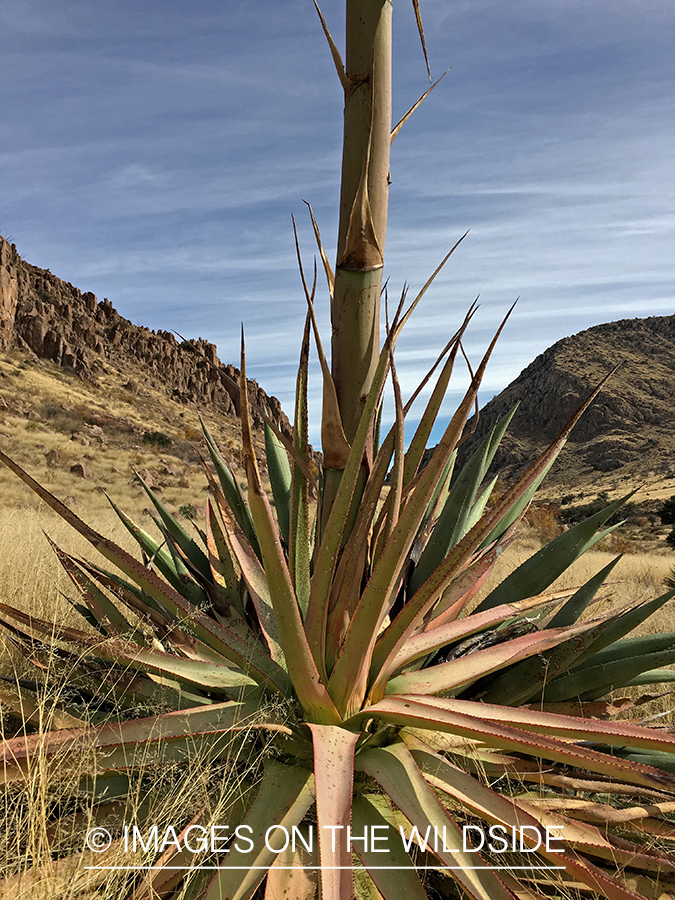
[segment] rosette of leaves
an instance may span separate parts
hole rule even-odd
[[[312,296],[297,381],[293,441],[266,429],[266,461],[272,497],[265,493],[253,444],[242,343],[241,388],[242,434],[248,489],[243,493],[206,428],[210,488],[205,529],[193,539],[147,486],[161,537],[157,539],[117,512],[142,549],[143,563],[92,529],[5,455],[0,458],[114,565],[115,572],[54,548],[80,596],[75,605],[91,628],[62,627],[3,604],[1,619],[16,643],[37,660],[50,644],[64,665],[81,665],[119,705],[116,719],[98,723],[93,692],[89,717],[81,705],[62,703],[52,729],[3,741],[5,784],[29,780],[39,764],[59,779],[70,764],[96,785],[89,802],[103,803],[109,783],[119,795],[132,786],[134,769],[146,772],[189,759],[196,749],[207,758],[224,757],[238,740],[238,754],[259,753],[256,732],[267,729],[275,744],[260,783],[243,794],[236,811],[255,843],[206,861],[219,867],[189,881],[194,857],[170,846],[130,897],[251,898],[265,880],[265,896],[314,897],[319,884],[322,898],[427,896],[429,872],[444,866],[446,890],[479,899],[555,896],[578,887],[610,898],[659,897],[675,886],[675,862],[664,847],[675,837],[675,738],[668,732],[598,717],[599,699],[618,686],[672,681],[675,634],[625,637],[675,593],[597,615],[587,610],[615,563],[574,591],[551,591],[553,580],[612,529],[603,527],[620,502],[560,535],[475,604],[495,561],[517,534],[531,498],[591,396],[559,436],[505,492],[491,502],[493,482],[484,479],[511,416],[496,425],[453,479],[456,452],[494,341],[425,468],[419,467],[470,316],[449,343],[426,409],[404,453],[404,415],[392,350],[411,309],[395,315],[328,514],[310,468],[306,394]],[[499,859],[463,843],[462,824],[528,828],[523,854]],[[273,825],[316,834],[316,843],[277,853],[267,848],[263,837]],[[388,373],[393,379],[397,421],[377,446],[377,414]],[[336,829],[360,837],[374,826],[389,826],[385,854],[360,841],[333,840]],[[35,696],[26,683],[3,689],[2,702],[17,711],[35,708]],[[324,365],[324,436],[329,435],[334,386]],[[160,695],[170,710],[138,719],[133,711]],[[545,827],[561,826],[565,850],[546,849]],[[413,827],[418,835],[444,834],[445,841],[408,845]],[[574,715],[588,701],[596,717]]]

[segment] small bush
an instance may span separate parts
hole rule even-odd
[[[673,530],[667,535],[666,539],[666,543],[670,546],[674,548],[675,548],[675,528],[673,528]]]
[[[560,510],[556,505],[549,503],[540,503],[538,504],[533,504],[528,512],[527,517],[528,524],[537,534],[540,539],[546,542],[549,542],[561,534],[563,530],[560,518]]]
[[[171,438],[163,432],[159,431],[150,431],[143,434],[143,442],[151,445],[159,449],[166,449],[170,448],[173,442]]]
[[[607,490],[597,494],[597,498],[589,503],[571,506],[561,511],[560,515],[563,522],[568,525],[572,525],[582,521],[600,511],[609,505],[610,499]],[[612,525],[629,518],[635,505],[633,502],[627,502],[609,518],[607,524]]]
[[[203,436],[201,431],[195,428],[189,424],[186,424],[182,432],[183,437],[188,441],[195,443],[201,442]]]
[[[675,494],[665,501],[658,513],[663,524],[675,525]]]
[[[178,510],[178,513],[185,518],[191,521],[195,519],[197,514],[197,511],[193,504],[187,503],[188,504],[181,505]]]

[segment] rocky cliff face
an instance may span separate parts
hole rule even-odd
[[[165,389],[174,400],[186,404],[205,404],[227,416],[237,416],[239,411],[238,368],[220,363],[214,345],[202,339],[178,342],[172,333],[136,326],[120,315],[107,298],[99,302],[93,293],[84,293],[51,273],[23,261],[12,244],[0,237],[0,350],[20,348],[75,372],[84,378],[94,380],[105,364],[122,369],[125,362],[141,364],[149,379]],[[290,432],[290,426],[277,398],[267,395],[255,381],[248,380],[250,400],[270,415],[284,431]],[[254,424],[261,424],[260,416],[253,410]]]
[[[475,434],[462,447],[462,456],[466,457],[491,427],[518,402],[519,406],[493,467],[514,473],[552,441],[581,402],[617,363],[623,363],[572,432],[569,444],[552,475],[554,481],[567,479],[569,488],[574,488],[574,479],[580,477],[590,482],[610,473],[614,479],[666,477],[675,477],[675,316],[625,320],[599,325],[559,341],[539,356],[510,384],[481,410]]]

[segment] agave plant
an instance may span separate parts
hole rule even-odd
[[[591,607],[617,560],[573,590],[554,590],[555,579],[617,526],[605,527],[621,500],[559,536],[488,592],[486,582],[498,558],[516,538],[534,494],[599,385],[549,447],[497,498],[487,474],[512,414],[497,424],[456,473],[457,452],[502,322],[426,466],[420,465],[475,309],[471,309],[423,382],[404,405],[393,355],[399,334],[431,282],[405,308],[405,293],[378,349],[376,342],[386,215],[386,164],[391,131],[387,108],[390,2],[347,3],[347,64],[345,68],[324,24],[346,97],[342,219],[335,276],[317,237],[331,296],[334,330],[332,371],[325,357],[314,315],[315,287],[304,286],[308,308],[297,379],[293,439],[265,426],[268,497],[254,443],[243,339],[240,375],[240,408],[247,491],[242,490],[204,426],[210,492],[204,528],[190,535],[148,487],[159,536],[153,536],[116,511],[141,548],[141,562],[85,523],[1,451],[0,459],[93,545],[115,570],[54,549],[80,595],[74,606],[90,627],[63,627],[2,604],[0,618],[16,644],[38,662],[50,651],[60,665],[85,669],[88,693],[58,703],[52,727],[3,741],[5,784],[28,782],[38,769],[57,779],[76,770],[92,823],[104,808],[118,862],[127,849],[128,830],[109,802],[137,789],[137,777],[200,757],[205,760],[255,759],[261,754],[260,733],[270,736],[260,781],[242,785],[224,823],[213,820],[208,809],[186,812],[178,830],[164,837],[154,859],[119,894],[135,898],[278,898],[422,898],[439,894],[485,899],[573,896],[578,890],[610,898],[667,897],[674,889],[675,736],[614,718],[608,695],[615,687],[672,681],[675,634],[625,637],[675,593],[596,615]],[[311,462],[307,418],[308,358],[313,331],[323,376],[322,448],[324,469],[317,480]],[[1,703],[27,716],[37,705],[32,684],[3,687]],[[406,449],[405,418],[423,386],[438,371],[435,386]],[[385,384],[391,379],[396,422],[381,440],[378,425]],[[229,843],[194,842],[224,824],[231,827]],[[144,837],[152,819],[140,811],[134,825]],[[99,697],[115,700],[106,716]],[[147,713],[159,701],[166,711]]]

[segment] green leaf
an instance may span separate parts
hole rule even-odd
[[[366,696],[368,675],[380,623],[391,604],[410,549],[440,477],[459,440],[476,397],[489,359],[501,331],[508,319],[507,315],[489,346],[463,399],[447,427],[430,461],[420,475],[415,491],[409,499],[386,545],[355,610],[333,672],[330,677],[329,688],[339,710],[347,714],[356,710]]]
[[[484,512],[493,490],[499,479],[498,474],[491,479],[480,493],[472,507],[466,522],[464,533],[468,532],[480,519]]]
[[[568,600],[561,607],[545,627],[550,628],[561,627],[572,624],[577,621],[582,612],[586,609],[588,605],[621,558],[619,555],[587,582]]]
[[[133,522],[114,502],[106,493],[108,500],[118,516],[129,532],[137,542],[153,565],[157,568],[170,584],[196,606],[202,606],[208,604],[208,597],[204,590],[197,584],[180,557],[170,550],[170,543],[168,539],[161,544],[145,531]],[[158,525],[160,531],[164,530]]]
[[[598,532],[602,526],[635,492],[633,491],[582,522],[571,528],[549,543],[515,570],[477,607],[477,612],[505,603],[515,602],[529,596],[534,596],[542,592],[570,567],[574,561],[605,537],[613,528]]]
[[[481,518],[450,552],[442,563],[407,602],[401,611],[379,638],[372,654],[371,675],[372,686],[371,695],[376,700],[384,689],[384,680],[378,673],[387,668],[389,658],[396,655],[407,639],[424,620],[446,588],[468,563],[479,548],[486,548],[496,533],[502,534],[505,521],[515,525],[514,512],[536,487],[564,445],[571,430],[605,383],[606,377],[574,413],[558,436],[540,455],[505,493],[490,511]],[[458,413],[456,412],[430,463],[422,473],[416,490],[399,522],[400,527],[407,514],[414,506],[418,497],[427,500],[422,486],[426,477],[440,474],[433,470],[434,463]],[[376,630],[388,606],[370,602],[370,616],[379,608],[379,618],[357,623],[363,631],[369,625],[369,634]],[[361,600],[363,607],[371,589],[380,587],[374,572]],[[472,383],[476,385],[489,355],[488,351]],[[484,602],[476,609],[480,611],[500,603],[490,602],[487,606]],[[349,629],[356,629],[356,612]],[[344,658],[355,665],[358,661],[350,656]],[[346,640],[341,658],[343,658],[347,644]],[[512,599],[522,599],[522,594]],[[395,546],[391,553],[395,558]],[[366,640],[361,635],[361,644]],[[361,657],[365,652],[361,646]],[[508,528],[503,536],[509,535]]]
[[[316,827],[312,824],[300,824],[294,833],[294,837],[285,850],[279,853],[267,874],[265,889],[265,900],[315,900],[321,874],[317,848],[313,833]]]
[[[404,485],[409,484],[416,475],[447,390],[459,350],[461,334],[456,334],[448,345],[450,352],[432,392],[420,421],[406,453],[404,469]],[[465,318],[464,329],[474,311],[470,310],[469,314]]]
[[[236,479],[225,462],[213,438],[205,425],[204,421],[200,419],[202,428],[206,441],[208,451],[225,498],[242,531],[258,556],[260,553],[249,507]]]
[[[243,451],[252,513],[260,546],[264,570],[272,604],[280,642],[296,696],[310,720],[327,724],[338,724],[339,716],[320,676],[304,627],[278,531],[269,502],[263,488],[254,449],[247,390],[244,338],[242,332],[241,356],[240,395]]]
[[[513,707],[466,700],[424,697],[403,697],[405,701],[415,701],[434,710],[440,711],[439,723],[446,711],[483,719],[487,722],[501,723],[541,735],[548,735],[568,741],[595,741],[617,746],[629,746],[675,754],[675,736],[628,721],[610,721],[575,716],[523,707]],[[531,755],[538,755],[538,748],[532,746]]]
[[[547,841],[542,839],[538,852],[552,863],[570,871],[582,883],[594,890],[600,886],[596,870],[574,851],[580,846],[592,854],[611,860],[649,868],[660,868],[658,859],[641,853],[638,847],[624,841],[620,843],[594,826],[585,823],[573,822],[532,805],[503,797],[454,766],[415,738],[404,735],[404,739],[425,777],[435,787],[448,794],[463,807],[487,822],[497,822],[508,829],[526,826],[543,838],[544,826],[557,826],[564,833],[565,851],[557,852],[546,849]],[[610,891],[602,895],[616,899],[628,896],[619,881],[609,878]]]
[[[547,684],[544,692],[545,702],[560,702],[578,696],[584,700],[593,700],[598,699],[616,688],[620,688],[642,673],[651,669],[675,663],[675,641],[672,635],[662,636],[656,635],[650,637],[658,639],[653,641],[643,639],[645,649],[667,643],[667,649],[647,651],[633,655],[619,656],[615,659],[602,662],[592,655],[583,667],[579,667],[564,676],[560,676]],[[617,654],[621,654],[621,644],[629,642],[620,642],[611,648]],[[665,637],[666,641],[658,641]],[[595,665],[590,664],[595,660]]]
[[[539,631],[499,643],[455,659],[416,671],[406,672],[391,679],[387,684],[385,693],[390,694],[432,694],[446,692],[459,693],[480,678],[527,658],[543,652],[592,628],[592,622],[563,629]]]
[[[489,869],[476,869],[483,861],[479,854],[464,852],[461,830],[442,805],[415,763],[410,753],[401,741],[391,745],[361,753],[356,760],[356,767],[376,780],[423,837],[428,833],[444,835],[446,840],[439,843],[452,848],[446,851],[443,845],[436,847],[431,837],[429,849],[446,865],[453,868],[451,874],[472,899],[479,900],[513,900],[513,896]]]
[[[621,640],[615,641],[610,645],[594,652],[576,668],[577,672],[587,671],[596,667],[637,657],[642,657],[652,653],[661,652],[675,648],[675,631],[645,635],[640,635]],[[598,642],[592,647],[595,651]]]
[[[446,555],[459,541],[470,527],[469,522],[475,503],[478,490],[493,459],[502,438],[517,408],[515,405],[512,410],[498,422],[482,440],[454,482],[431,537],[411,576],[409,584],[409,593],[411,597],[442,562]]]
[[[277,854],[267,848],[265,839],[268,828],[274,826],[291,831],[293,826],[298,826],[314,800],[314,777],[312,772],[297,765],[289,766],[272,760],[265,766],[265,772],[256,797],[244,822],[233,824],[246,826],[240,831],[241,839],[235,842],[220,865],[220,870],[211,882],[203,900],[249,900],[266,874],[265,869],[272,864]],[[275,833],[282,836],[280,847],[283,842],[283,830]]]
[[[346,524],[350,520],[352,506],[362,469],[362,460],[388,369],[389,357],[385,347],[380,354],[378,364],[346,465],[341,474],[340,480],[319,545],[315,551],[314,568],[311,583],[310,596],[305,623],[309,644],[314,650],[319,668],[325,671],[325,662],[322,658],[325,651],[325,634],[331,586]],[[322,508],[325,504],[325,495],[322,499]]]
[[[162,674],[167,674],[191,685],[221,693],[248,686],[255,687],[259,683],[246,674],[242,670],[208,661],[182,658],[156,650],[144,648],[132,649],[120,641],[108,641],[104,645],[91,643],[98,656],[118,662],[126,662],[130,667],[141,671],[156,672]]]
[[[135,473],[146,493],[155,507],[168,533],[185,555],[194,568],[199,572],[206,581],[211,581],[212,576],[208,560],[202,549],[169,512],[156,495],[141,477],[139,473]]]
[[[322,868],[321,891],[322,900],[341,900],[353,894],[353,877],[351,869],[352,853],[344,837],[351,820],[354,764],[354,751],[360,735],[337,726],[310,724],[314,754],[314,774],[320,863]],[[334,826],[340,829],[337,842],[334,837]]]
[[[221,755],[238,733],[260,728],[291,733],[288,728],[271,717],[261,721],[255,709],[240,703],[229,701],[224,703],[167,713],[151,717],[76,729],[70,729],[11,739],[0,744],[5,765],[0,767],[0,783],[19,782],[29,778],[38,762],[60,778],[74,772],[91,775],[168,763],[172,760],[185,763],[202,751],[212,755]],[[84,749],[101,750],[90,757],[82,757]]]
[[[635,686],[674,682],[675,680],[675,670],[671,669],[652,669],[643,672],[627,681],[623,686]]]
[[[292,478],[291,471],[286,450],[269,426],[265,423],[264,427],[267,467],[276,509],[279,528],[282,538],[287,546],[289,542],[290,522],[291,486]]]
[[[564,763],[654,789],[675,790],[675,778],[657,769],[626,764],[617,758],[546,735],[533,733],[486,718],[485,704],[474,703],[469,706],[467,701],[454,701],[446,698],[403,695],[389,697],[355,715],[345,723],[349,726],[358,727],[363,718],[375,718],[388,723],[445,732],[481,741],[487,745]],[[645,736],[643,740],[657,746],[663,737],[654,738],[652,743],[649,729],[640,729]],[[558,716],[563,726],[575,721],[572,717]],[[512,713],[517,711],[502,707],[492,708]],[[475,710],[472,715],[459,711],[465,708]],[[453,705],[467,703],[467,707]]]
[[[431,627],[410,638],[402,648],[392,664],[392,671],[408,663],[427,656],[434,651],[451,645],[472,635],[503,623],[520,617],[526,612],[535,608],[542,602],[536,598],[512,605],[509,604],[476,614],[435,627]]]
[[[626,760],[642,766],[648,766],[660,769],[675,774],[675,756],[658,751],[630,751],[623,748],[615,748],[614,753]]]
[[[138,630],[133,627],[112,602],[85,573],[73,558],[60,549],[50,539],[50,543],[63,567],[73,582],[77,586],[86,602],[91,616],[107,633],[120,634],[127,634],[135,643],[145,643],[143,636]]]
[[[293,459],[291,489],[291,503],[288,542],[288,553],[289,567],[302,617],[306,616],[310,592],[310,572],[311,544],[308,482],[298,464]],[[307,390],[310,334],[310,318],[308,313],[306,319],[296,384],[295,407],[295,417],[293,439],[296,453],[307,461],[309,451]]]
[[[413,866],[411,858],[406,851],[386,801],[381,795],[371,794],[355,796],[352,808],[352,835],[357,836],[368,835],[365,842],[359,839],[354,841],[354,849],[360,860],[366,868],[377,888],[386,900],[399,900],[404,897],[408,900],[427,900],[427,895],[423,885]],[[368,839],[374,835],[378,838],[387,837],[378,843]]]
[[[285,660],[274,611],[268,579],[262,564],[235,521],[231,520],[226,526],[226,533],[230,525],[228,535],[229,545],[239,566],[250,597],[255,609],[259,624],[273,660],[285,668]]]
[[[81,718],[57,707],[47,710],[35,694],[19,684],[11,684],[0,681],[0,710],[11,710],[21,718],[24,725],[29,724],[44,727],[44,718],[48,723],[49,727],[56,729],[73,728],[84,724]]]
[[[239,578],[235,568],[235,556],[226,534],[221,527],[213,502],[209,496],[207,500],[206,531],[206,543],[209,554],[209,560],[212,570],[214,582],[220,586],[225,602],[243,619],[244,611],[239,584]],[[231,611],[225,611],[216,603],[216,611],[230,616]]]
[[[522,704],[540,694],[542,687],[553,682],[558,673],[567,671],[576,665],[580,657],[619,614],[608,614],[602,621],[588,622],[589,628],[585,633],[573,633],[574,626],[563,626],[569,630],[570,637],[551,649],[542,651],[539,655],[531,657],[509,668],[484,684],[480,682],[469,693],[479,697],[486,702],[513,705]]]
[[[644,622],[652,615],[659,610],[671,599],[675,596],[675,588],[658,597],[640,604],[622,614],[622,616],[612,623],[579,662],[583,662],[588,655],[597,653],[615,642]]]

